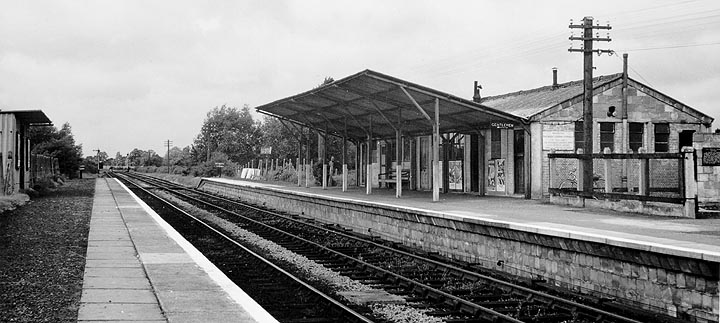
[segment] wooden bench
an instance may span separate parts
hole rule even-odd
[[[388,186],[396,184],[396,171],[387,172],[378,174],[378,182],[382,188],[382,184],[386,184],[387,188]],[[410,182],[410,170],[403,169],[401,172],[401,184],[405,184]]]

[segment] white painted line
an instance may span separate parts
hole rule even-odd
[[[167,235],[178,243],[196,263],[200,267],[208,274],[210,278],[218,284],[228,295],[233,300],[248,312],[252,318],[261,323],[274,323],[278,321],[273,317],[240,288],[236,285],[218,268],[190,243],[185,239],[166,222],[153,210],[123,184],[119,180],[115,179],[158,224],[161,227],[166,231]]]

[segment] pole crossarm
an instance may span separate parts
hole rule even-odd
[[[570,52],[575,52],[592,53],[596,53],[600,54],[604,53],[607,54],[611,54],[616,53],[612,50],[598,49],[589,50],[583,49],[577,49],[571,48],[567,50]]]

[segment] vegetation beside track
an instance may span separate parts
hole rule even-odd
[[[68,181],[63,185],[41,197],[34,198],[26,205],[15,210],[0,214],[0,322],[76,322],[83,279],[90,216],[92,208],[94,189],[94,179],[76,179]]]

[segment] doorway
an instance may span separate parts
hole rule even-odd
[[[679,133],[679,147],[678,145],[679,152],[682,152],[682,147],[689,146],[687,147],[692,147],[693,145],[693,134],[696,132],[693,130],[684,130]]]
[[[514,130],[514,141],[513,145],[514,157],[514,194],[525,194],[525,141],[524,130]]]

